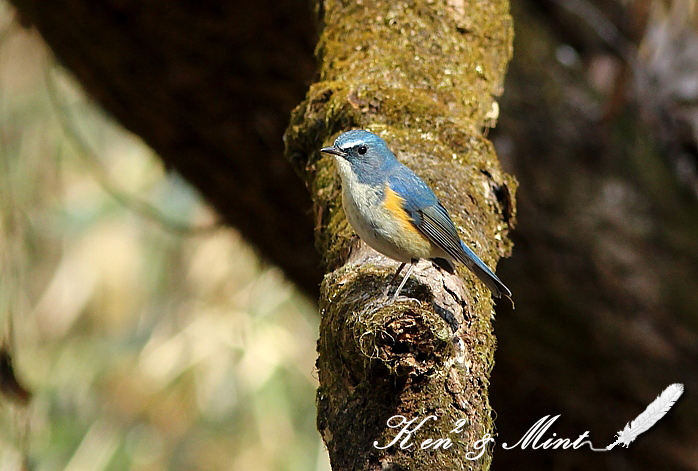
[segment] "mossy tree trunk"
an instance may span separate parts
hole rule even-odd
[[[319,2],[317,9],[322,31],[317,50],[320,72],[305,101],[296,109],[285,137],[286,153],[309,186],[314,202],[317,245],[329,271],[322,284],[319,353],[318,425],[330,453],[334,470],[422,469],[441,470],[489,468],[490,449],[477,460],[467,460],[466,453],[475,451],[475,443],[493,430],[487,387],[495,348],[491,324],[493,304],[488,290],[472,276],[462,272],[465,281],[440,271],[427,262],[419,263],[414,282],[407,285],[406,292],[413,299],[386,305],[380,295],[398,263],[381,256],[358,240],[348,225],[341,207],[339,182],[332,159],[317,152],[321,146],[330,144],[339,131],[365,127],[382,135],[400,159],[422,176],[435,190],[462,230],[463,238],[492,265],[511,250],[506,236],[513,221],[513,179],[502,172],[492,146],[482,134],[491,121],[511,50],[511,22],[506,1],[496,0],[470,3],[417,1],[409,5],[388,0],[372,2],[370,8],[355,3]],[[388,446],[399,431],[386,425],[393,415],[415,420],[414,426],[431,416],[412,438],[410,447]],[[425,439],[451,439],[455,445],[445,449],[419,449]],[[466,425],[453,431],[462,420]]]

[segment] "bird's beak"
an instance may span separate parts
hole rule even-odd
[[[323,153],[329,154],[342,157],[346,157],[347,155],[346,153],[334,147],[324,147],[326,148],[322,148],[319,150]]]

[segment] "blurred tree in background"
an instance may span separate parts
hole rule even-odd
[[[107,117],[55,63],[39,35],[19,27],[8,4],[1,4],[0,68],[0,340],[11,343],[19,379],[35,394],[28,408],[19,406],[3,394],[0,411],[0,470],[18,470],[27,456],[29,470],[133,470],[197,469],[328,470],[326,453],[315,428],[315,346],[318,320],[313,306],[285,280],[279,269],[263,264],[236,231],[219,226],[212,212],[182,179],[167,171],[150,149]],[[165,214],[151,214],[154,207]]]
[[[281,139],[291,108],[301,101],[313,73],[314,24],[306,1],[193,3],[65,0],[53,2],[13,0],[19,14],[4,4],[0,17],[1,249],[0,309],[6,325],[12,318],[14,335],[6,334],[20,378],[35,393],[30,408],[4,407],[0,469],[14,469],[26,452],[37,469],[320,469],[327,461],[315,429],[313,362],[317,321],[311,305],[286,285],[277,269],[263,266],[242,242],[240,234],[304,292],[315,295],[322,272],[313,245],[306,190],[283,159]],[[504,165],[520,182],[515,254],[500,270],[516,295],[517,310],[500,312],[495,327],[500,346],[490,388],[501,439],[513,440],[544,414],[562,414],[558,436],[575,436],[588,429],[597,447],[606,444],[670,382],[685,382],[687,393],[669,416],[629,448],[610,453],[495,451],[494,469],[698,469],[698,150],[698,63],[697,6],[694,0],[512,0],[516,42],[497,129],[490,133]],[[240,230],[217,229],[212,213],[140,143],[109,125],[46,54],[40,38],[21,27],[37,27],[56,55],[94,99],[157,152],[160,158],[201,191],[224,221]]]
[[[560,436],[574,436],[588,429],[596,446],[605,445],[624,424],[637,416],[656,395],[672,382],[685,383],[687,392],[672,415],[627,450],[609,453],[533,453],[517,450],[495,454],[494,468],[513,469],[525,461],[542,469],[698,469],[698,310],[698,35],[698,6],[695,1],[512,1],[515,24],[515,51],[507,78],[499,124],[491,135],[506,168],[520,179],[514,256],[502,264],[501,275],[512,280],[518,308],[512,315],[499,315],[495,328],[499,343],[490,396],[498,417],[497,426],[501,437],[518,437],[543,415],[561,413],[563,422],[554,431]]]

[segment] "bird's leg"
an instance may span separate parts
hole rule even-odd
[[[400,284],[391,299],[391,301],[395,301],[408,279],[412,272],[414,268],[415,264],[414,262],[410,262],[410,265],[407,272],[403,278]],[[403,265],[404,267],[404,262]]]
[[[393,276],[390,281],[387,285],[384,291],[383,296],[387,298],[389,292],[392,285],[396,280],[398,276],[403,269],[406,264],[406,262],[402,262],[404,263],[401,263],[396,272]]]

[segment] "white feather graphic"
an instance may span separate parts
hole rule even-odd
[[[650,428],[667,413],[682,394],[684,389],[683,384],[676,383],[669,386],[634,420],[626,425],[622,431],[618,432],[616,441],[605,449],[609,450],[619,443],[627,447],[636,437]]]

